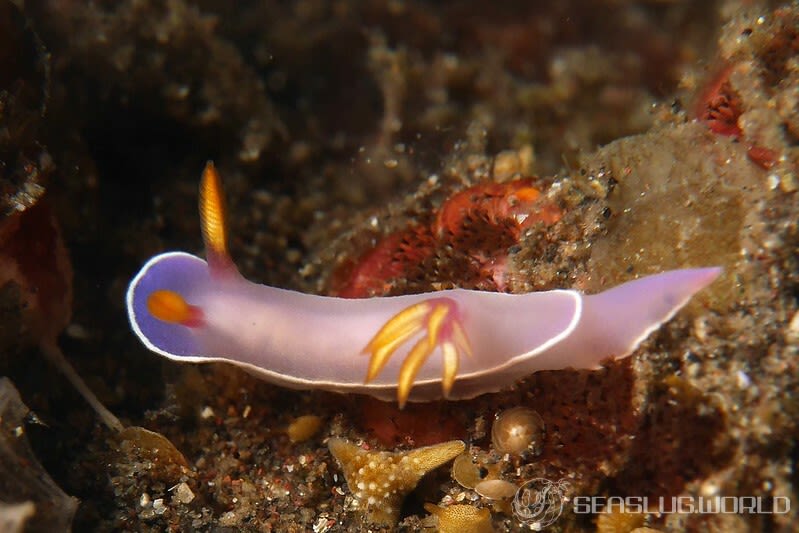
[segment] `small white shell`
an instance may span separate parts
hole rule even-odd
[[[492,427],[492,445],[497,452],[524,455],[530,454],[537,455],[541,454],[542,445],[545,434],[545,424],[541,416],[533,409],[521,406],[512,408],[497,414]]]
[[[481,496],[488,499],[497,500],[506,499],[514,496],[518,489],[516,485],[507,481],[496,479],[482,480],[475,486],[474,490]]]

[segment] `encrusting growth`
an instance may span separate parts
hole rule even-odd
[[[400,452],[365,450],[342,438],[331,438],[328,443],[329,449],[340,465],[351,492],[360,512],[367,522],[383,525],[394,525],[398,520],[401,506],[406,495],[412,491],[425,474],[455,458],[465,450],[464,442],[456,440]]]
[[[493,533],[494,529],[491,522],[491,512],[485,508],[478,508],[471,505],[459,504],[453,505],[446,507],[440,507],[434,504],[426,503],[423,507],[436,518],[438,533]]]

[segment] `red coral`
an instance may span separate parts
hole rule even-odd
[[[444,202],[435,215],[432,224],[415,224],[386,236],[352,265],[348,265],[345,273],[337,272],[333,277],[331,293],[344,297],[367,297],[402,292],[435,290],[438,284],[452,284],[456,280],[459,287],[489,290],[506,290],[507,251],[517,243],[524,230],[536,223],[550,225],[560,220],[561,212],[558,207],[545,201],[533,178],[525,178],[503,183],[488,182],[476,185],[454,194]],[[397,284],[404,284],[396,292]]]
[[[346,298],[368,297],[385,294],[390,290],[391,280],[401,276],[406,273],[408,265],[424,261],[432,253],[434,246],[434,239],[427,226],[413,226],[405,230],[391,234],[380,241],[376,246],[361,257],[349,272],[347,277],[333,292],[338,296]]]
[[[535,206],[542,193],[534,186],[534,178],[525,178],[505,183],[486,183],[477,185],[455,194],[444,203],[439,211],[434,224],[434,233],[442,238],[448,233],[455,237],[469,227],[470,218],[483,214],[488,224],[498,227],[509,221],[509,227],[517,240],[523,229],[538,221],[551,224],[560,219],[560,210],[549,204]]]
[[[730,76],[734,69],[735,65],[728,65],[712,78],[700,95],[695,108],[695,115],[707,125],[710,130],[719,135],[729,136],[739,139],[743,139],[743,132],[737,123],[742,113],[742,101],[730,82]],[[749,142],[747,154],[750,160],[765,170],[770,170],[776,163],[779,155],[775,150]]]
[[[741,137],[742,132],[738,125],[738,120],[741,114],[741,102],[740,98],[733,88],[729,80],[730,75],[735,65],[728,65],[712,78],[700,95],[696,105],[695,112],[698,118],[706,124],[714,133],[727,136]]]

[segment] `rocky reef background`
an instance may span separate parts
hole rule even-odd
[[[1,383],[0,498],[3,523],[31,531],[53,531],[72,521],[75,531],[361,531],[368,527],[324,442],[333,435],[392,451],[461,438],[479,472],[519,485],[531,477],[568,478],[575,495],[732,496],[790,497],[794,507],[788,514],[647,514],[638,522],[563,513],[552,531],[627,531],[642,524],[660,530],[791,531],[796,518],[799,356],[799,4],[750,0],[672,1],[572,0],[559,2],[379,1],[0,0],[0,372],[11,380]],[[391,293],[490,283],[511,292],[567,287],[594,292],[639,275],[685,266],[723,265],[725,276],[626,359],[596,372],[560,371],[532,375],[513,390],[465,402],[413,406],[402,413],[370,399],[279,389],[227,366],[178,366],[148,352],[131,334],[124,308],[125,285],[148,257],[168,249],[202,253],[196,205],[198,174],[210,158],[224,176],[231,213],[232,254],[248,279],[325,295],[359,271]],[[421,270],[394,269],[390,278],[363,259],[384,240],[428,222],[458,191],[490,182],[504,184],[532,176],[558,219],[509,233],[474,206],[475,222],[452,245],[430,250]],[[428,476],[404,502],[398,529],[436,527],[422,505],[464,503],[491,510],[490,527],[498,531],[524,530],[504,501],[491,500],[458,482],[443,468]],[[538,456],[506,457],[493,451],[489,428],[496,412],[521,405],[536,409],[548,429]],[[89,386],[129,429],[109,431],[40,349],[56,340]],[[317,433],[295,442],[289,429],[305,414],[322,421]],[[461,261],[479,247],[489,259],[467,277]]]

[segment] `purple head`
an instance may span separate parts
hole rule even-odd
[[[149,260],[131,282],[127,294],[127,303],[129,320],[134,331],[151,350],[171,358],[178,356],[189,357],[201,355],[193,328],[182,324],[160,320],[151,313],[148,302],[152,294],[158,291],[171,291],[190,301],[192,293],[195,293],[198,287],[205,286],[210,282],[210,274],[206,262],[195,256],[180,252],[170,252],[156,256]]]

